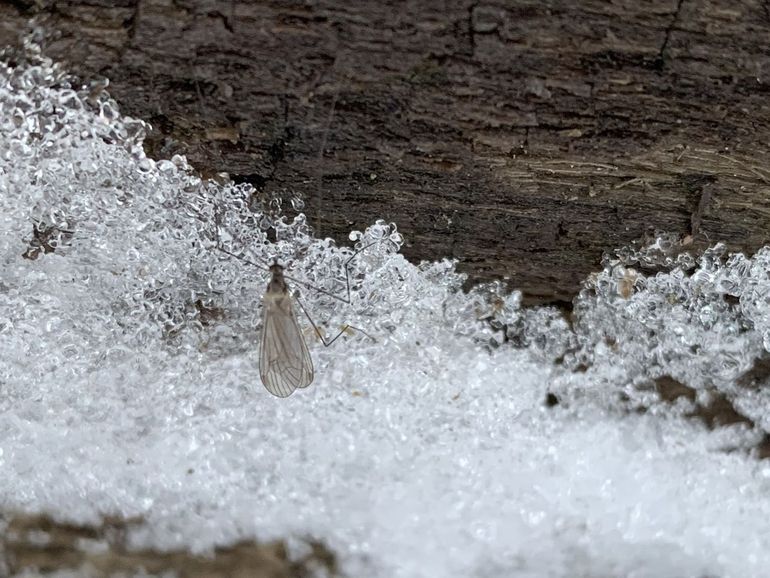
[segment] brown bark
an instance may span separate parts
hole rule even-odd
[[[129,531],[139,528],[144,522],[139,519],[126,520],[119,517],[106,518],[98,524],[75,524],[58,521],[45,515],[24,515],[18,514],[3,520],[7,524],[0,536],[0,570],[3,576],[38,575],[64,571],[71,575],[90,577],[150,575],[171,575],[189,578],[303,578],[320,575],[339,577],[336,556],[323,543],[316,541],[307,542],[307,555],[295,560],[289,558],[284,542],[260,543],[245,540],[228,546],[216,547],[207,555],[200,555],[180,550],[160,551],[150,548],[139,549],[130,547]]]
[[[588,272],[597,268],[602,253],[660,229],[728,242],[732,248],[750,251],[766,243],[770,218],[770,169],[766,162],[770,137],[770,2],[713,0],[583,1],[560,0],[383,2],[379,0],[251,2],[162,0],[16,2],[0,3],[0,43],[13,42],[23,20],[35,14],[61,37],[48,43],[47,53],[66,62],[82,77],[110,77],[112,93],[127,113],[149,120],[155,129],[148,143],[152,155],[163,157],[182,151],[204,173],[222,170],[269,193],[301,192],[308,200],[308,213],[323,233],[340,238],[380,217],[397,222],[409,242],[405,252],[411,259],[458,257],[477,280],[505,276],[534,300],[570,300]]]

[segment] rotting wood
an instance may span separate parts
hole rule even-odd
[[[225,171],[269,194],[304,194],[310,216],[320,232],[343,241],[351,228],[362,228],[379,217],[397,222],[409,242],[404,251],[412,260],[457,257],[475,280],[506,277],[532,302],[570,301],[589,272],[597,268],[602,252],[620,247],[657,229],[700,236],[704,242],[726,241],[731,249],[752,251],[766,243],[770,222],[770,172],[766,161],[770,144],[770,51],[770,18],[762,0],[664,0],[611,2],[554,0],[412,2],[408,4],[367,0],[358,2],[127,0],[120,1],[17,1],[0,4],[0,43],[13,43],[27,18],[34,15],[59,38],[48,42],[45,50],[84,78],[110,77],[110,91],[128,114],[148,120],[154,128],[146,146],[156,158],[183,152],[204,174]]]

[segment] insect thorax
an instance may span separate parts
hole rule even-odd
[[[283,273],[283,267],[275,263],[270,266],[270,271],[272,276],[267,286],[266,293],[280,294],[284,294],[288,293],[288,288]]]

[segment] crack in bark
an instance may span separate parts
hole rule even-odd
[[[36,3],[32,0],[8,0],[8,4],[12,6],[17,10],[20,15],[26,15],[32,13],[36,7]]]
[[[127,32],[127,37],[126,42],[120,47],[119,61],[124,62],[125,55],[132,47],[137,31],[142,9],[142,0],[136,0],[133,4],[133,10],[130,16],[124,20],[123,25]]]
[[[716,179],[710,179],[701,185],[699,192],[699,196],[698,203],[691,216],[690,231],[690,235],[694,237],[700,234],[703,219],[710,206],[713,196],[714,189],[713,185]]]
[[[127,36],[128,40],[127,45],[131,43],[134,39],[136,34],[137,26],[140,17],[142,5],[142,0],[136,0],[133,5],[133,13],[123,22],[127,30]]]
[[[232,34],[234,33],[233,21],[226,15],[216,9],[207,13],[207,16],[218,19],[221,21],[225,29]]]
[[[665,55],[670,39],[671,35],[678,20],[685,0],[677,0],[677,6],[671,21],[665,31],[664,39],[658,54],[656,61],[662,70],[665,64]]]
[[[476,47],[475,33],[474,29],[473,18],[474,12],[479,5],[478,1],[471,4],[468,9],[467,20],[467,27],[469,36],[470,50],[470,55],[472,59],[475,55]]]
[[[286,148],[289,143],[294,137],[294,133],[289,123],[289,103],[286,97],[282,95],[281,100],[283,107],[283,129],[280,134],[267,146],[267,157],[269,161],[269,171],[266,175],[258,173],[240,174],[231,174],[231,178],[235,184],[247,183],[253,186],[255,190],[259,193],[263,192],[269,183],[274,180],[279,167],[286,157]]]

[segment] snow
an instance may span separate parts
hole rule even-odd
[[[665,235],[649,248],[620,250],[590,279],[576,304],[572,328],[554,308],[523,310],[518,295],[493,284],[465,294],[451,261],[411,265],[398,253],[403,240],[394,225],[380,222],[350,236],[358,248],[372,244],[352,261],[350,306],[296,282],[307,308],[331,334],[344,322],[362,328],[375,339],[353,331],[327,349],[306,333],[317,372],[314,384],[286,399],[272,398],[260,383],[258,361],[261,296],[268,274],[215,250],[217,224],[225,247],[256,262],[278,257],[293,277],[344,296],[344,262],[354,251],[314,237],[303,217],[282,218],[278,198],[254,199],[248,187],[201,182],[182,157],[155,163],[142,153],[143,122],[121,116],[106,92],[76,83],[30,43],[24,56],[0,69],[0,511],[51,512],[63,520],[86,521],[108,514],[143,517],[147,523],[131,536],[135,544],[200,551],[246,538],[289,538],[298,550],[305,536],[320,538],[339,554],[347,576],[416,578],[765,576],[770,559],[770,466],[747,451],[768,426],[768,393],[739,386],[737,380],[770,344],[770,248],[746,258],[715,247],[699,260],[678,253]],[[709,432],[699,421],[683,417],[691,403],[662,404],[644,384],[667,374],[696,389],[700,400],[717,391],[727,395],[759,426],[753,432],[741,424]],[[45,230],[53,251],[34,250],[33,227]],[[547,393],[558,395],[559,405],[546,407]],[[662,271],[646,277],[641,271],[652,264]]]

